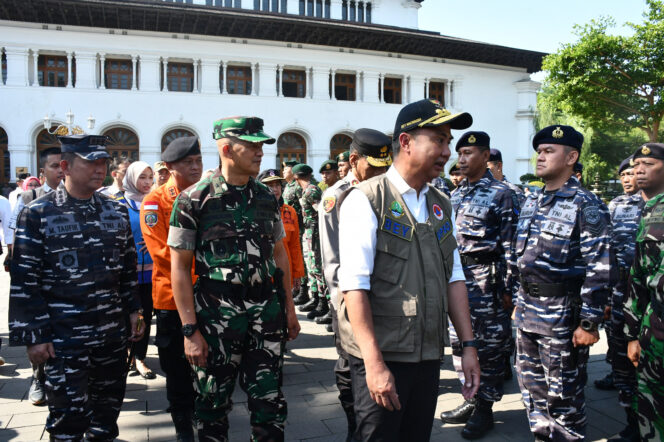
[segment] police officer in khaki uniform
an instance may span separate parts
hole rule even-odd
[[[420,441],[429,439],[435,410],[439,381],[439,365],[448,312],[463,344],[463,364],[466,382],[462,390],[466,398],[473,397],[479,385],[479,364],[471,327],[466,289],[455,237],[454,217],[449,199],[428,183],[441,172],[450,155],[451,129],[465,129],[473,123],[468,113],[452,114],[434,100],[422,100],[406,106],[400,111],[394,131],[393,146],[397,155],[393,165],[385,174],[368,180],[351,189],[340,206],[339,240],[340,244],[339,286],[344,295],[338,312],[339,328],[342,346],[349,354],[357,429],[354,436],[356,440]]]

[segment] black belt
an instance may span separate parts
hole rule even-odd
[[[664,304],[655,299],[651,299],[650,303],[654,314],[663,321],[664,321]]]
[[[522,289],[531,296],[540,297],[553,297],[574,296],[578,296],[582,286],[582,282],[578,280],[573,280],[556,283],[551,283],[529,282],[523,279],[520,280]]]
[[[484,257],[480,258],[469,255],[460,255],[462,265],[466,267],[476,265],[488,265],[499,262],[499,257]]]

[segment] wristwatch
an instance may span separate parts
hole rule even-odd
[[[596,331],[597,329],[597,324],[589,320],[584,318],[585,319],[581,319],[580,323],[580,327],[585,331],[590,332]]]
[[[478,344],[476,340],[468,340],[462,342],[462,348],[471,347],[478,348]]]
[[[196,324],[184,324],[182,327],[182,334],[186,337],[190,337],[194,334],[197,329],[198,331],[198,325]]]

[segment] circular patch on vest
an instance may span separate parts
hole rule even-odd
[[[144,220],[145,224],[149,227],[153,227],[157,224],[158,220],[158,214],[155,212],[146,212],[144,216]]]
[[[434,215],[438,220],[442,220],[444,216],[442,209],[438,204],[433,204],[432,209],[432,211]]]
[[[393,201],[389,207],[391,212],[393,216],[398,218],[402,216],[403,216],[404,213],[403,208],[399,202],[395,201]]]

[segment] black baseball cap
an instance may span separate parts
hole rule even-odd
[[[402,132],[406,132],[423,127],[434,127],[449,123],[452,129],[461,130],[465,129],[471,126],[473,121],[472,117],[469,113],[465,112],[453,114],[442,106],[439,101],[431,99],[424,99],[404,106],[401,110],[398,115],[394,129],[393,140],[397,140]]]

